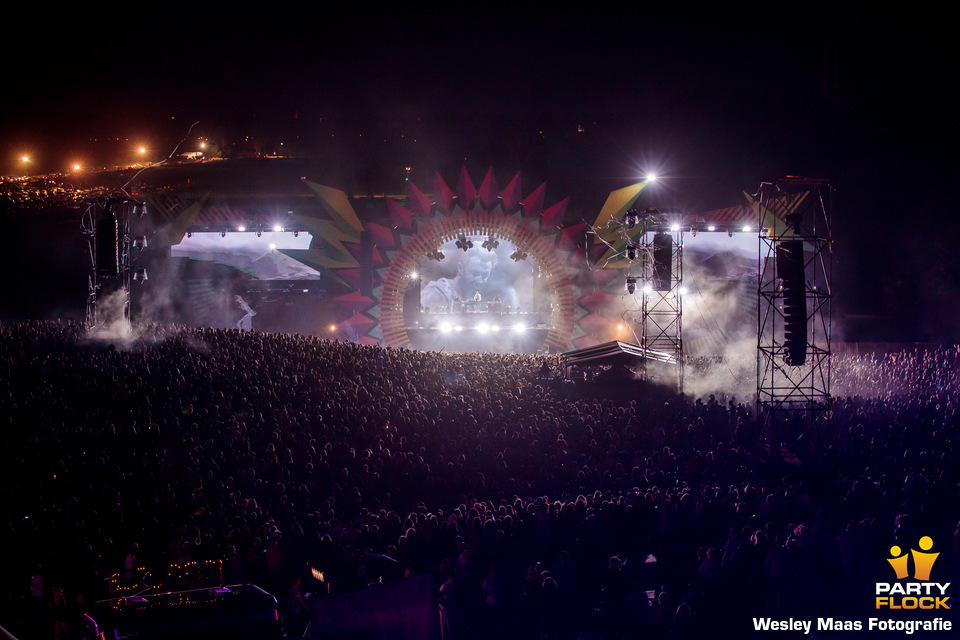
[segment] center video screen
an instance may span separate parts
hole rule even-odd
[[[438,248],[444,257],[440,260],[424,259],[420,266],[421,283],[420,302],[423,312],[431,314],[444,314],[483,309],[504,313],[529,313],[535,311],[534,288],[535,261],[529,256],[521,260],[511,259],[517,247],[501,239],[498,246],[489,250],[483,247],[486,237],[475,236],[466,238],[473,246],[465,251],[456,245],[458,241],[450,241]]]

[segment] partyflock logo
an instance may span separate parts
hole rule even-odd
[[[909,553],[903,552],[899,546],[894,546],[889,550],[892,557],[887,560],[896,575],[897,582],[876,582],[876,609],[950,609],[949,598],[946,593],[951,583],[930,582],[930,574],[940,552],[931,552],[933,541],[931,537],[925,536],[918,541],[919,550],[911,549]],[[910,559],[913,565],[913,576],[909,572]],[[905,580],[912,577],[913,581]]]

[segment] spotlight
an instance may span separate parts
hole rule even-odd
[[[627,225],[627,227],[632,229],[639,221],[639,213],[635,210],[631,209],[625,214],[623,222]]]
[[[297,238],[299,235],[299,231],[297,230],[293,232],[294,237]]]
[[[226,233],[225,229],[220,232],[221,238],[225,237]]]
[[[452,325],[447,322],[444,322],[439,325],[439,329],[441,333],[450,333],[452,330]]]
[[[749,225],[745,225],[742,230],[744,231],[742,232],[749,232],[751,231],[751,227]]]
[[[528,258],[528,254],[518,248],[510,255],[511,260],[518,262],[522,262]]]
[[[523,333],[525,332],[527,328],[524,324],[520,323],[518,323],[513,326],[513,331],[516,333]]]
[[[411,280],[416,280],[419,276],[419,275],[416,271],[412,271],[414,272],[411,272],[410,277]]]
[[[626,248],[626,256],[628,260],[632,261],[637,258],[637,248],[635,244],[629,243]]]
[[[432,260],[437,261],[441,261],[446,257],[440,250],[436,250],[431,252],[427,253],[426,258]]]
[[[140,236],[133,238],[132,245],[134,249],[142,250],[147,248],[148,244],[146,236]]]
[[[652,182],[656,181],[657,177],[655,174],[651,173],[647,174],[646,178],[647,182]]]
[[[727,232],[728,237],[731,237],[731,239],[733,235],[733,231],[730,229],[728,229]]]
[[[680,231],[681,228],[679,224],[675,223],[671,226],[671,230],[672,232],[676,232]]]
[[[489,325],[485,323],[481,323],[477,325],[477,329],[479,333],[484,334],[488,333],[490,329]]]
[[[492,234],[483,242],[481,246],[488,251],[492,251],[498,247],[500,243]]]
[[[192,233],[191,231],[187,231],[187,238],[191,238],[192,237]]]
[[[711,232],[716,231],[716,226],[714,225],[709,225],[707,228],[707,230]]]
[[[148,279],[146,268],[140,267],[134,270],[133,277],[133,282],[146,282]]]
[[[276,232],[282,232],[283,230],[281,226],[280,225],[276,225],[273,227],[273,231]]]
[[[465,252],[474,247],[472,240],[467,239],[465,235],[461,235],[458,239],[456,243],[457,248]]]
[[[628,277],[626,280],[626,289],[629,294],[634,294],[636,289],[637,277]]]
[[[240,232],[244,232],[246,231],[246,227],[242,225],[237,228],[237,230]]]

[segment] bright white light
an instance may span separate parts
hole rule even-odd
[[[745,225],[742,230],[744,231],[742,232],[749,232],[751,231],[751,227],[749,225]]]
[[[688,293],[687,292],[686,288],[682,287],[678,289],[678,296],[682,297],[686,295]]]
[[[414,272],[411,272],[410,277],[412,280],[416,280],[418,278],[418,274],[416,271],[412,271]]]
[[[459,332],[463,331],[463,326],[459,325],[457,325],[454,327],[454,331]]]
[[[491,331],[495,333],[500,331],[500,326],[498,325],[492,325],[490,328]]]
[[[239,226],[238,229],[239,232],[243,232],[246,231],[246,227],[244,226]]]
[[[448,333],[452,331],[452,327],[449,323],[445,322],[444,322],[439,325],[439,330],[443,333]]]
[[[651,173],[646,175],[646,181],[651,182],[656,181],[657,177],[655,174]]]
[[[643,288],[643,292],[645,295],[649,295],[653,290],[651,285],[645,285]]]
[[[680,231],[680,225],[678,224],[673,224],[671,227],[671,231],[675,232]]]
[[[271,243],[270,242],[269,247],[271,250],[276,250],[277,246],[275,243]]]
[[[477,329],[479,333],[484,334],[488,333],[490,329],[489,325],[485,323],[481,323],[477,325]]]
[[[523,333],[525,332],[527,328],[524,324],[520,323],[518,323],[513,326],[513,331],[516,333]]]
[[[716,226],[714,225],[709,225],[707,228],[707,230],[712,232],[716,230]]]
[[[276,232],[281,232],[282,230],[282,226],[280,225],[275,225],[272,229]]]

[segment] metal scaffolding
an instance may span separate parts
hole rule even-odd
[[[804,416],[813,425],[831,416],[830,377],[832,272],[832,188],[828,180],[788,177],[761,184],[758,198],[760,226],[759,233],[759,305],[757,339],[757,408],[767,423],[780,415]]]

